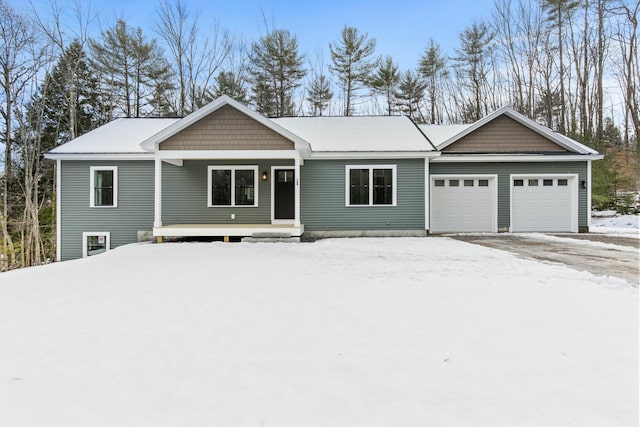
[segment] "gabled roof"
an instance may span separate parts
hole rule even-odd
[[[461,132],[472,125],[470,124],[461,124],[443,125],[423,124],[418,125],[421,130],[429,139],[433,144],[437,147],[445,141]]]
[[[179,120],[174,118],[119,118],[72,140],[51,150],[48,154],[102,154],[106,153],[113,154],[143,154],[148,152],[140,147],[140,142],[156,134]]]
[[[504,115],[509,117],[524,126],[571,152],[581,154],[598,154],[598,152],[570,138],[555,132],[548,128],[539,124],[523,115],[508,107],[504,107],[479,120],[446,139],[441,143],[436,145],[440,151],[452,144],[492,121],[498,117]]]
[[[402,116],[352,116],[348,117],[323,116],[319,117],[291,117],[271,119],[272,121],[309,142],[314,152],[393,152],[404,151],[408,152],[431,151],[435,150],[426,137],[409,118]]]
[[[142,148],[149,151],[154,151],[157,144],[163,143],[162,142],[219,109],[227,105],[237,110],[294,143],[296,150],[309,151],[309,146],[308,142],[284,128],[280,126],[272,120],[252,110],[240,103],[225,95],[223,95],[212,102],[167,127],[156,134],[148,138],[141,143]]]

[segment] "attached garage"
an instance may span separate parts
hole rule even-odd
[[[432,175],[430,187],[430,231],[435,233],[450,232],[497,232],[497,175]]]
[[[511,231],[518,232],[578,232],[578,175],[566,175],[511,175],[510,185],[511,189]]]

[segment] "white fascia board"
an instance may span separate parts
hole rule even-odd
[[[97,161],[102,160],[154,160],[154,156],[153,153],[73,153],[57,154],[47,153],[43,156],[48,159],[55,160],[93,160]]]
[[[565,136],[557,134],[550,129],[541,125],[512,109],[508,107],[504,107],[484,117],[474,123],[470,126],[459,133],[451,137],[438,146],[439,151],[443,149],[502,115],[506,115],[517,122],[535,132],[548,139],[567,150],[577,152],[577,154],[598,154],[595,151]]]
[[[434,162],[552,162],[575,161],[585,161],[602,159],[604,156],[600,154],[596,155],[539,155],[487,155],[478,154],[474,155],[447,155],[441,156],[432,160]]]
[[[435,151],[433,152],[399,152],[396,151],[392,152],[312,152],[310,158],[312,159],[389,159],[393,158],[397,159],[410,158],[434,158],[440,156],[440,152]]]
[[[158,159],[165,160],[206,159],[294,159],[300,154],[295,150],[159,150],[155,155]]]
[[[226,105],[230,106],[258,122],[289,140],[294,142],[295,149],[303,151],[309,150],[310,146],[308,142],[279,125],[268,118],[252,110],[240,103],[225,95],[224,95],[203,107],[164,129],[141,143],[140,145],[143,149],[151,151],[156,150],[158,144]]]

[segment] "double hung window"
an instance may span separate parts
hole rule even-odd
[[[118,181],[117,174],[117,167],[113,166],[96,166],[90,168],[90,207],[117,207],[117,185]]]

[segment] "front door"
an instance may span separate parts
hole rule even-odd
[[[274,220],[293,220],[295,215],[295,191],[294,184],[295,176],[294,169],[275,169],[274,188]]]

